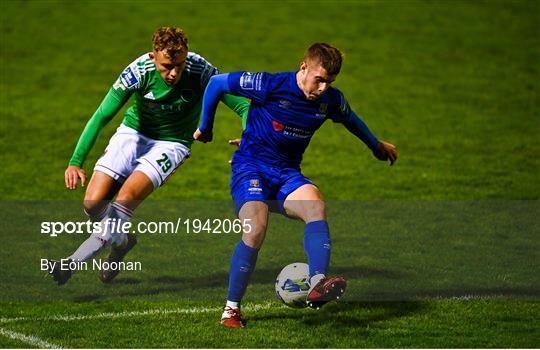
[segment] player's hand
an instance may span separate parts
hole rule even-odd
[[[233,146],[239,147],[241,143],[241,138],[235,138],[237,139],[232,139],[228,141],[229,144]],[[229,164],[233,163],[232,162],[232,160],[228,160]]]
[[[386,161],[388,160],[390,161],[390,165],[393,165],[396,161],[398,157],[398,153],[396,147],[393,145],[389,143],[382,141],[380,141],[378,145],[376,150],[373,153],[376,158],[382,161]]]
[[[84,187],[86,183],[86,176],[85,171],[81,168],[77,166],[71,165],[69,165],[66,170],[65,173],[65,182],[66,188],[73,190],[77,188],[78,179],[80,178],[81,180],[81,186]]]
[[[201,142],[205,143],[207,142],[211,142],[213,138],[213,134],[212,131],[203,133],[200,129],[198,129],[194,132],[193,137],[194,139]]]

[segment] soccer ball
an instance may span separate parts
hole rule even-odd
[[[281,301],[288,306],[296,308],[302,308],[307,306],[306,299],[309,289],[309,269],[307,264],[298,262],[287,265],[283,268],[276,279],[275,286],[276,294]]]

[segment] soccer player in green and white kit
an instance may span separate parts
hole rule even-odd
[[[181,29],[173,27],[161,27],[153,34],[153,51],[145,54],[133,61],[120,75],[84,129],[65,173],[65,184],[68,189],[76,189],[79,178],[83,187],[86,181],[86,176],[82,166],[100,131],[133,95],[133,103],[126,112],[122,123],[112,137],[102,157],[97,162],[84,197],[84,210],[91,220],[102,222],[102,232],[94,232],[67,260],[76,261],[86,261],[95,255],[108,244],[112,245],[111,252],[107,258],[108,262],[119,262],[136,243],[135,235],[125,233],[111,225],[112,219],[129,221],[135,208],[151,193],[163,184],[190,155],[190,148],[193,142],[192,136],[198,125],[203,94],[210,77],[218,73],[217,69],[199,55],[188,51],[188,40]],[[248,100],[227,94],[221,101],[245,119],[249,108]],[[58,284],[66,284],[73,271],[61,268],[61,264],[53,261],[51,275]],[[118,274],[119,270],[102,270],[99,278],[104,282],[109,282]],[[116,194],[115,202],[110,203]]]

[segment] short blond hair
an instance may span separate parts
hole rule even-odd
[[[153,48],[154,51],[167,51],[167,55],[173,60],[181,53],[188,51],[188,39],[186,35],[183,30],[177,27],[160,27],[154,32],[152,40]]]

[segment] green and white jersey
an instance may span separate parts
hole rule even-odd
[[[202,57],[190,51],[187,56],[186,65],[179,82],[169,87],[158,72],[148,53],[141,56],[125,68],[113,85],[105,98],[85,127],[69,164],[81,166],[103,127],[108,123],[129,99],[133,97],[132,104],[125,113],[123,124],[152,139],[180,142],[189,148],[193,142],[192,136],[197,127],[199,121],[204,91],[211,76],[218,74],[218,70]],[[226,95],[221,100],[238,114],[245,119],[250,105],[247,100],[230,95]]]
[[[136,130],[148,137],[154,139],[180,142],[189,147],[193,141],[192,136],[197,126],[199,118],[202,98],[205,88],[210,77],[217,73],[217,69],[197,54],[190,52],[187,57],[186,66],[179,81],[172,86],[168,86],[158,72],[155,65],[151,60],[149,54],[142,55],[125,69],[113,86],[113,90],[120,100],[128,99],[133,93],[133,103],[126,112],[123,124]]]

